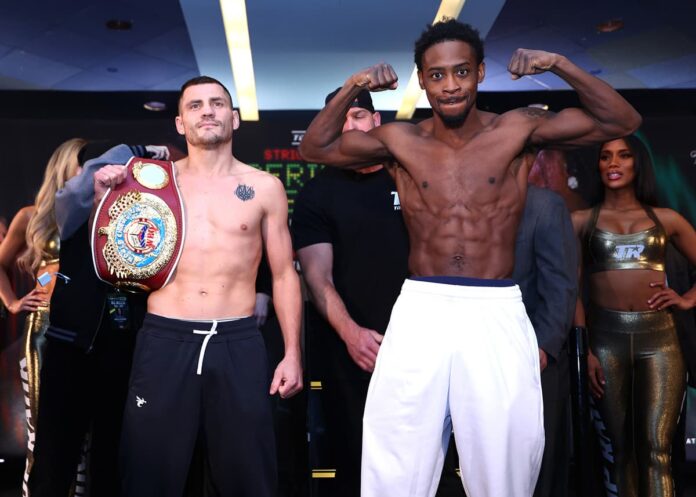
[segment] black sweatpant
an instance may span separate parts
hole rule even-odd
[[[362,441],[362,420],[370,378],[327,378],[322,379],[321,401],[331,449],[331,457],[336,469],[333,497],[360,497],[360,484]]]
[[[148,314],[138,335],[124,417],[120,456],[124,497],[178,497],[182,495],[196,439],[200,433],[210,474],[211,483],[217,494],[223,497],[273,497],[276,490],[277,470],[266,353],[264,343],[253,317],[231,321],[184,321]]]
[[[91,442],[88,483],[91,495],[98,497],[117,497],[119,493],[119,477],[117,469],[118,447],[124,405],[135,338],[132,331],[115,331],[105,327],[99,331],[93,350],[89,353],[72,344],[48,336],[40,377],[39,406],[34,454],[34,464],[29,477],[29,492],[32,497],[67,497],[74,479],[86,433],[91,430]]]

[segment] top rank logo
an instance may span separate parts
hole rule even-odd
[[[295,146],[299,146],[304,136],[306,131],[304,130],[291,130],[291,134],[292,138],[291,145]]]
[[[615,259],[622,260],[640,259],[641,255],[645,248],[645,246],[641,244],[636,245],[616,245],[614,254],[613,255]]]

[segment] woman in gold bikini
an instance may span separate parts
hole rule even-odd
[[[585,310],[580,304],[576,313],[576,325],[584,327],[586,318],[590,341],[588,368],[592,396],[601,420],[597,424],[598,434],[603,439],[606,495],[621,497],[674,497],[670,453],[685,388],[686,370],[670,308],[689,309],[696,305],[696,287],[680,296],[669,287],[665,275],[665,249],[669,239],[692,263],[696,264],[696,232],[686,219],[671,209],[655,207],[654,177],[648,151],[637,137],[628,136],[603,144],[599,158],[599,170],[604,189],[604,199],[595,208],[573,212],[573,224],[583,250],[583,268],[588,286],[589,304]]]
[[[22,208],[12,220],[6,238],[0,246],[0,297],[10,313],[29,312],[25,322],[25,339],[24,352],[20,364],[26,404],[28,439],[27,461],[22,494],[26,496],[26,481],[33,462],[33,449],[38,408],[39,376],[44,336],[48,323],[50,296],[59,273],[59,238],[54,213],[54,201],[56,192],[63,187],[66,181],[80,172],[79,154],[87,142],[76,137],[61,144],[54,152],[48,162],[43,181],[34,205]],[[35,276],[37,286],[25,296],[18,298],[11,287],[8,274],[16,261],[24,271]]]

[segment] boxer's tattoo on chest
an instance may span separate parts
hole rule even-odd
[[[422,183],[422,187],[424,188],[428,188],[429,185],[427,181],[423,181]]]
[[[234,193],[240,200],[245,201],[252,200],[255,196],[255,192],[253,187],[242,184],[239,184]]]

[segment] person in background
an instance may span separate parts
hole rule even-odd
[[[360,493],[360,473],[362,442],[362,420],[369,382],[394,302],[408,273],[408,239],[394,182],[384,167],[379,164],[355,170],[326,169],[306,184],[296,200],[291,227],[296,252],[309,292],[311,306],[307,312],[307,337],[310,360],[317,366],[315,372],[322,381],[321,401],[336,469],[334,490],[336,497],[358,497]],[[380,125],[382,116],[374,109],[369,91],[359,92],[344,116],[343,132],[354,130],[366,132]],[[328,103],[339,92],[338,88],[325,98]]]
[[[563,497],[568,495],[568,468],[570,461],[570,389],[569,366],[566,344],[574,313],[577,296],[577,245],[569,212],[562,197],[553,191],[529,184],[524,211],[516,239],[515,264],[512,279],[519,285],[526,310],[533,325],[539,349],[544,416],[545,445],[541,469],[533,497]]]
[[[51,156],[45,169],[44,178],[33,205],[22,208],[13,219],[5,242],[0,245],[0,298],[10,313],[15,314],[25,311],[29,312],[24,323],[24,348],[20,363],[21,375],[25,397],[25,406],[28,440],[26,464],[22,488],[23,496],[27,496],[27,480],[34,462],[33,453],[39,398],[39,376],[45,344],[45,333],[48,326],[49,302],[56,280],[59,276],[59,252],[60,244],[54,211],[55,193],[63,188],[67,180],[80,173],[79,154],[87,142],[79,137],[63,142]],[[35,288],[21,298],[15,294],[10,283],[10,273],[16,260],[23,271],[34,276]],[[75,486],[75,495],[82,495],[84,488],[81,482]],[[84,465],[82,465],[77,480],[84,480]]]
[[[588,287],[589,302],[586,310],[578,303],[575,320],[576,327],[587,325],[589,336],[588,370],[591,392],[600,417],[595,426],[603,442],[605,485],[608,496],[627,497],[643,496],[672,497],[674,492],[671,470],[671,447],[685,390],[686,370],[672,309],[689,310],[696,306],[696,285],[680,295],[668,284],[665,275],[666,248],[669,240],[692,264],[696,264],[696,232],[686,219],[671,209],[656,207],[655,184],[649,153],[640,139],[633,135],[605,142],[601,147],[598,166],[603,187],[603,199],[591,209],[575,211],[572,216],[574,228],[583,250],[583,269]]]
[[[89,219],[93,198],[93,175],[106,164],[125,163],[133,156],[167,158],[167,147],[115,145],[105,142],[90,142],[83,147],[79,156],[82,172],[68,180],[55,194],[54,215],[60,242],[59,254],[60,270],[51,297],[45,348],[39,379],[39,399],[34,450],[34,462],[27,484],[30,497],[67,497],[75,481],[75,472],[87,434],[90,440],[88,481],[90,495],[101,497],[118,497],[120,492],[117,464],[117,451],[136,329],[144,314],[145,299],[142,295],[125,294],[131,318],[128,322],[111,320],[110,306],[113,296],[106,285],[98,279],[93,268],[89,235]]]

